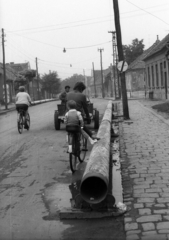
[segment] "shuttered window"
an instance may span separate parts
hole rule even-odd
[[[159,87],[159,83],[158,70],[158,64],[155,65],[156,71],[156,86]]]

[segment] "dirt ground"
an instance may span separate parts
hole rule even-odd
[[[30,108],[31,126],[29,131],[24,130],[21,135],[17,132],[16,115],[15,111],[0,116],[0,174],[0,240],[46,240],[50,239],[61,240],[69,240],[67,239],[79,240],[110,239],[121,240],[125,240],[123,221],[123,217],[95,220],[60,220],[58,212],[65,205],[70,207],[70,192],[68,186],[70,184],[72,175],[69,166],[67,150],[65,126],[61,126],[59,131],[54,130],[54,112],[57,108],[58,101],[42,104]],[[92,100],[94,105],[100,112],[101,119],[109,100],[99,99]],[[53,212],[56,214],[52,219],[51,215]]]

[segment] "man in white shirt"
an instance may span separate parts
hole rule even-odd
[[[25,117],[27,114],[29,105],[31,104],[31,99],[28,93],[25,92],[25,88],[24,86],[20,86],[19,89],[19,93],[16,95],[15,100],[16,105],[16,109],[19,113],[19,109],[23,109],[25,112]]]

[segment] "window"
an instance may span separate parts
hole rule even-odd
[[[148,66],[148,85],[150,88],[150,68]]]
[[[160,65],[160,69],[161,83],[162,88],[164,85],[163,72],[163,66],[161,62]]]
[[[155,67],[151,66],[152,79],[152,87],[154,87],[154,68]]]
[[[159,83],[158,70],[158,64],[155,65],[156,69],[156,86],[159,87]]]
[[[165,87],[167,87],[167,72],[165,70],[164,74],[165,82]]]

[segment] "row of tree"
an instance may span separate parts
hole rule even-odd
[[[137,38],[133,40],[132,39],[132,44],[127,45],[123,45],[123,49],[125,60],[128,64],[129,65],[131,63],[138,57],[143,53],[145,45],[143,43],[143,38],[142,40],[138,40]]]
[[[75,84],[75,83],[80,81],[84,82],[84,76],[80,74],[81,75],[75,74],[71,77],[64,79],[62,82],[58,75],[58,73],[54,71],[55,72],[49,72],[51,73],[42,75],[41,79],[42,89],[46,90],[46,91],[51,93],[53,94],[57,94],[62,90],[64,90],[65,86],[69,85],[72,90]]]
[[[83,75],[79,74],[81,75],[77,74],[74,74],[74,75],[63,80],[61,84],[62,89],[64,89],[66,85],[70,86],[71,90],[73,89],[76,82],[84,82],[84,80],[85,80]]]

